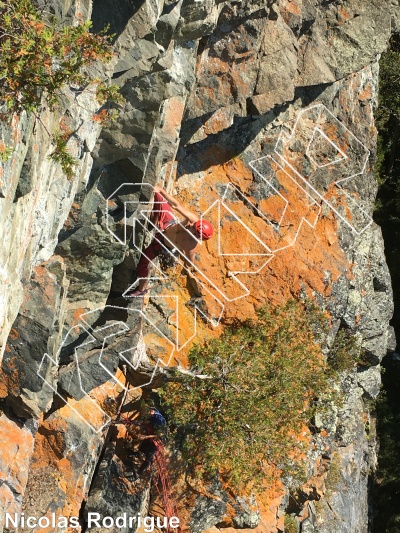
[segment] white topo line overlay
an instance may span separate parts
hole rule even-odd
[[[150,298],[174,302],[175,320],[173,324],[176,330],[173,340],[165,335],[143,309],[128,309],[128,313],[137,313],[140,325],[139,330],[132,333],[133,345],[118,352],[120,360],[134,371],[147,358],[145,342],[142,333],[143,324],[163,340],[169,348],[165,358],[157,359],[148,382],[139,386],[151,385],[159,366],[169,366],[173,356],[195,337],[197,330],[197,313],[214,326],[218,325],[223,315],[225,302],[231,302],[249,295],[250,291],[236,276],[240,274],[257,274],[281,251],[295,244],[304,223],[315,229],[323,202],[357,234],[361,234],[372,222],[372,218],[343,187],[352,178],[364,174],[370,153],[363,143],[321,103],[300,111],[289,136],[282,129],[272,154],[250,161],[249,165],[266,189],[282,203],[283,209],[278,221],[274,220],[275,213],[265,213],[239,190],[233,183],[227,183],[223,195],[218,197],[200,217],[205,217],[215,208],[218,222],[216,232],[218,255],[226,257],[239,257],[257,256],[260,262],[255,268],[227,272],[225,276],[232,278],[242,292],[239,296],[232,296],[215,278],[211,279],[195,263],[190,263],[191,275],[220,309],[219,315],[209,316],[201,307],[194,304],[192,333],[187,336],[184,343],[179,341],[179,296],[168,294],[153,294]],[[82,396],[90,402],[96,415],[88,419],[88,409],[80,409],[79,401],[69,405],[79,418],[97,433],[103,430],[110,421],[110,417],[89,395],[90,391],[84,390],[80,368],[79,350],[90,348],[94,343],[101,344],[99,356],[92,362],[102,368],[113,383],[126,392],[128,387],[116,377],[103,362],[109,341],[122,334],[127,335],[132,330],[123,322],[119,321],[94,329],[90,325],[89,317],[110,308],[127,312],[125,307],[105,306],[80,315],[80,323],[69,330],[76,332],[76,328],[87,335],[87,339],[74,349],[74,361]],[[127,245],[127,226],[132,226],[133,234],[138,229],[144,232],[159,231],[151,220],[153,186],[149,183],[137,184],[126,183],[119,186],[106,201],[106,227],[112,237],[122,245]],[[311,221],[303,213],[292,236],[271,244],[256,234],[235,211],[227,196],[232,195],[275,229],[278,236],[289,214],[290,199],[265,171],[265,164],[271,171],[276,167],[294,187],[301,190],[308,208],[315,207]],[[224,240],[223,210],[228,213],[231,219],[239,224],[245,234],[260,246],[260,253],[229,251]],[[117,194],[124,196],[124,188],[139,194],[148,189],[148,201],[124,201],[122,236],[116,234],[110,219],[110,209]],[[48,379],[58,367],[57,360],[44,353],[37,374],[63,402],[68,403]],[[325,194],[330,183],[334,184],[346,198],[351,220],[340,211]],[[166,274],[155,263],[150,262],[157,274],[148,279],[162,282],[167,280]],[[325,191],[317,190],[318,171],[322,171],[326,184]],[[293,153],[293,146],[297,146],[298,161],[287,158],[286,152]],[[302,161],[308,161],[308,173],[304,176]],[[68,332],[59,351],[66,345],[69,337]],[[133,238],[133,245],[136,250],[143,252]],[[319,143],[323,143],[321,154],[316,153]],[[124,294],[136,286],[137,281],[124,292]],[[173,255],[166,246],[165,253]],[[338,138],[331,138],[336,131]],[[163,235],[168,244],[174,245]],[[298,152],[298,145],[303,148]]]
[[[332,211],[358,235],[362,234],[372,223],[373,219],[356,201],[353,196],[344,190],[343,185],[351,179],[364,174],[370,154],[369,149],[340,121],[322,104],[318,104],[300,111],[290,135],[287,135],[282,131],[276,144],[272,157],[276,163],[287,165],[295,174],[300,181],[296,180],[300,188],[307,194],[314,193],[311,195],[319,201],[326,204]],[[305,131],[308,133],[309,139],[304,155],[310,161],[319,169],[323,168],[326,175],[331,166],[331,182],[346,196],[347,207],[351,214],[351,218],[342,214],[322,192],[312,185],[312,179],[316,172],[309,172],[307,176],[303,175],[301,171],[301,162],[295,167],[285,154],[284,149],[298,141]],[[311,149],[317,134],[324,138],[336,151],[340,157],[320,165],[311,154]],[[312,130],[308,125],[308,121],[312,121],[313,113],[318,113]],[[329,132],[330,129],[338,131],[338,138],[333,140]],[[347,144],[347,154],[344,147],[340,147],[340,143]],[[258,160],[254,160],[249,164],[253,168]],[[357,224],[357,218],[363,219]],[[323,126],[326,126],[326,132],[323,131]]]

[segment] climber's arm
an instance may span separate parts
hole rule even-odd
[[[165,190],[158,186],[154,186],[154,191],[159,193],[167,200],[171,207],[185,217],[188,221],[192,223],[196,222],[200,219],[199,216],[189,210],[182,205],[180,203],[178,200],[166,192]]]

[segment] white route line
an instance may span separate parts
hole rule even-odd
[[[221,310],[218,317],[211,317],[194,303],[193,333],[184,344],[179,345],[179,295],[151,295],[152,299],[175,299],[175,329],[175,342],[168,338],[151,320],[142,309],[133,309],[108,305],[84,313],[79,317],[81,322],[69,330],[60,348],[59,353],[68,339],[70,332],[78,327],[88,334],[88,338],[74,350],[74,358],[76,365],[72,371],[71,381],[76,368],[80,390],[106,421],[99,428],[87,420],[78,409],[69,404],[71,409],[94,431],[98,433],[104,429],[111,419],[88,394],[83,388],[79,366],[79,351],[89,345],[99,341],[99,333],[121,326],[119,330],[103,337],[98,363],[116,384],[125,391],[129,389],[101,362],[109,340],[131,330],[125,322],[117,321],[94,330],[88,320],[89,316],[109,308],[121,310],[139,315],[139,322],[144,321],[172,347],[167,362],[157,358],[149,381],[128,391],[151,384],[160,365],[168,367],[174,354],[184,348],[197,334],[197,312],[214,326],[218,325],[223,315],[224,309],[223,301],[232,302],[249,295],[250,291],[236,276],[240,274],[258,274],[277,253],[294,245],[304,223],[315,229],[322,207],[318,200],[327,204],[333,212],[351,228],[355,233],[360,234],[372,223],[372,219],[357,203],[354,198],[339,185],[364,172],[367,164],[370,151],[321,103],[300,111],[290,134],[281,131],[272,155],[263,156],[248,163],[252,169],[284,203],[284,208],[278,224],[274,222],[252,202],[232,183],[228,183],[221,198],[217,200],[201,215],[201,219],[216,206],[218,215],[218,256],[250,256],[265,257],[266,261],[255,271],[243,271],[227,272],[244,292],[240,297],[231,298],[195,264],[187,259],[187,263],[194,269],[201,279],[195,278],[185,264],[178,262],[214,300],[219,305]],[[323,115],[334,121],[337,131],[344,129],[354,144],[364,150],[363,160],[357,172],[333,182],[345,195],[352,213],[356,210],[364,216],[368,222],[360,232],[286,159],[284,154],[285,146],[296,138],[303,120],[313,120],[315,125],[304,153],[313,164],[320,169],[351,161],[350,157],[322,130],[321,121]],[[234,211],[227,203],[229,190],[235,194],[243,203],[274,228],[281,228],[290,203],[256,167],[256,163],[263,161],[277,165],[305,194],[310,201],[309,208],[313,205],[319,207],[312,224],[304,215],[300,221],[296,232],[289,244],[273,249],[256,235]],[[124,187],[137,188],[140,195],[148,186],[151,198],[153,187],[150,183],[135,184],[123,183],[106,199],[106,227],[110,234],[122,245],[127,245],[127,231],[128,219],[133,217],[132,224],[133,235],[138,225],[146,232],[153,230],[161,234],[160,230],[151,220],[153,201],[124,201],[123,240],[110,228],[108,203]],[[221,243],[222,236],[221,206],[262,246],[263,253],[230,253],[222,250]],[[319,164],[310,152],[315,141],[318,134],[332,146],[341,157],[325,164]],[[145,342],[141,333],[143,329],[140,323],[136,345],[117,353],[121,359],[135,371],[141,362],[139,353],[135,365],[124,355],[133,351],[133,359]],[[43,367],[46,361],[57,367],[57,362],[46,353],[43,357],[37,373],[58,397],[67,402],[47,380]],[[158,266],[147,258],[158,275],[146,279],[150,281],[164,281],[168,278]],[[131,217],[127,217],[129,206],[137,205]],[[163,247],[163,252],[175,257],[168,245]],[[175,248],[174,243],[163,234],[161,238]],[[314,111],[318,111],[318,116],[314,121],[309,115]],[[124,295],[138,284],[138,279],[125,291]],[[206,287],[210,286],[220,295],[221,300]],[[143,254],[143,250],[138,247],[133,239],[134,248]],[[177,222],[184,230],[188,231],[178,220]],[[191,235],[202,246],[202,241]],[[293,175],[286,171],[289,167]]]
[[[271,222],[268,216],[261,211],[247,198],[244,195],[236,186],[231,183],[227,184],[226,189],[222,198],[226,201],[226,196],[228,189],[233,189],[236,194],[241,197],[243,204],[250,204],[251,208],[257,211],[259,217],[267,221],[272,227],[280,226],[281,222],[284,217],[289,204],[288,200],[269,182],[255,169],[252,166],[252,168],[263,180],[270,188],[272,188],[276,196],[278,196],[284,201],[285,205],[281,218],[278,224]],[[262,241],[262,245],[268,248],[266,244]]]
[[[320,214],[322,209],[318,204],[304,188],[300,187],[303,191],[307,197],[311,199],[309,206],[314,205],[319,207],[318,212],[315,216],[314,224],[310,222],[303,216],[301,219],[295,235],[291,242],[285,246],[281,246],[280,248],[271,249],[271,253],[275,255],[278,252],[293,246],[297,240],[301,229],[305,222],[310,228],[315,228]],[[297,183],[289,173],[274,159],[268,155],[262,159],[268,159],[272,161],[279,166],[282,171],[286,174],[288,178]],[[265,181],[268,181],[264,177],[254,166],[254,161],[248,163],[254,171]],[[270,182],[266,182],[275,190],[276,190]],[[281,216],[281,223],[283,219]],[[286,207],[285,210],[286,213]]]
[[[348,156],[323,132],[320,128],[316,127],[313,132],[312,136],[307,147],[306,154],[309,158],[311,160],[320,168],[322,168],[334,164],[336,164],[348,158]],[[311,146],[315,139],[315,134],[318,133],[323,137],[340,153],[341,157],[333,161],[331,161],[323,165],[319,165],[317,161],[310,155],[310,150]]]
[[[282,131],[279,136],[275,147],[274,152],[285,164],[289,166],[294,173],[315,193],[319,200],[327,204],[331,210],[359,236],[372,224],[373,220],[371,216],[360,206],[350,194],[346,192],[340,184],[364,173],[369,159],[370,152],[366,146],[341,122],[322,104],[318,104],[302,110],[301,110],[292,129],[292,133],[289,136]],[[313,110],[319,110],[318,118],[315,122],[320,121],[323,114],[324,113],[330,117],[338,127],[344,129],[353,142],[363,149],[364,153],[358,172],[351,173],[350,175],[333,182],[344,194],[353,206],[353,210],[356,209],[363,214],[366,222],[361,230],[357,230],[346,217],[341,214],[316,188],[312,186],[308,179],[303,176],[283,155],[283,150],[279,152],[279,146],[296,138],[296,132],[299,128],[299,124],[305,115]],[[337,165],[345,160],[351,161],[348,155],[343,152],[325,133],[324,136],[338,151],[347,156],[323,166],[324,167],[331,165]],[[310,152],[311,140],[310,139],[306,152]],[[264,158],[260,158],[251,162],[252,164]],[[317,129],[321,131],[316,125],[312,133]],[[304,190],[300,183],[296,183]],[[279,162],[273,158],[275,162]]]
[[[151,384],[153,380],[158,367],[161,365],[168,367],[175,352],[175,345],[141,310],[133,309],[128,309],[128,313],[135,313],[139,315],[140,319],[143,319],[172,347],[166,364],[161,358],[157,358],[149,381],[138,386],[133,387],[130,389],[123,383],[103,364],[102,359],[107,347],[109,339],[130,331],[130,329],[125,322],[117,321],[99,328],[95,329],[88,327],[87,316],[110,308],[120,310],[126,312],[127,308],[116,306],[105,306],[90,311],[79,316],[80,322],[71,328],[65,337],[64,341],[67,340],[71,331],[76,332],[76,327],[80,328],[80,333],[86,333],[89,337],[74,349],[74,360],[75,364],[71,370],[70,384],[71,384],[75,371],[78,378],[79,389],[83,394],[83,398],[90,401],[95,412],[106,421],[102,424],[96,426],[83,415],[77,408],[70,404],[68,404],[77,416],[87,424],[94,431],[98,433],[104,429],[110,421],[111,417],[101,409],[97,402],[90,397],[88,392],[84,388],[82,382],[79,355],[78,351],[90,345],[102,342],[102,346],[99,354],[97,363],[109,375],[111,380],[125,391],[131,392],[137,389]],[[68,402],[46,378],[46,374],[43,370],[46,361],[51,363],[54,367],[58,368],[57,362],[52,357],[45,353],[40,363],[37,374],[66,405]],[[135,353],[139,347],[139,342],[135,346],[120,352],[117,354],[134,372],[138,368],[140,361],[134,366],[124,354],[130,351]],[[122,325],[122,329],[105,336],[102,340],[98,338],[102,332]],[[138,341],[140,340],[140,334],[141,328],[137,331]],[[63,342],[59,350],[58,355],[60,353],[65,344]],[[70,388],[66,386],[66,393],[68,394]],[[178,299],[175,295],[171,297]]]

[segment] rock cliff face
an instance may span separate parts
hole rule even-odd
[[[142,390],[159,386],[171,366],[185,366],[187,350],[195,337],[200,341],[219,335],[227,323],[252,317],[265,302],[278,302],[307,293],[331,314],[333,338],[341,327],[351,329],[366,352],[365,365],[343,375],[340,386],[341,403],[318,414],[310,444],[308,483],[292,494],[284,484],[266,488],[259,499],[226,493],[220,485],[201,492],[179,478],[175,480],[184,527],[196,531],[238,528],[274,533],[284,530],[284,513],[293,515],[301,533],[368,532],[368,485],[376,460],[374,421],[365,402],[378,396],[380,383],[380,361],[394,341],[389,323],[392,313],[391,286],[380,229],[370,221],[377,187],[373,172],[376,144],[373,110],[377,103],[378,60],[400,20],[397,0],[231,0],[81,0],[51,1],[52,10],[67,23],[91,18],[96,31],[109,22],[116,55],[105,71],[126,98],[116,122],[102,129],[91,119],[98,108],[89,90],[77,93],[67,88],[57,111],[50,112],[44,101],[38,118],[21,114],[0,123],[2,140],[15,151],[9,161],[0,164],[0,344],[2,359],[0,386],[0,532],[6,512],[33,515],[81,516],[82,526],[88,512],[147,514],[150,498],[148,480],[139,486],[127,478],[126,428],[108,424],[116,416],[126,382],[118,367],[123,352],[131,384],[128,400],[139,397]],[[146,243],[145,216],[154,183],[161,182],[196,212],[205,213],[219,231],[214,239],[201,245],[192,274],[180,268],[156,269],[152,289],[143,306],[120,297],[130,287],[142,244]],[[78,161],[71,181],[48,156],[51,151],[50,134],[66,125],[76,132],[67,145]],[[48,531],[67,531],[61,525]]]

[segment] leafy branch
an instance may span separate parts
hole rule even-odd
[[[90,84],[92,80],[82,70],[98,60],[109,61],[112,57],[110,38],[103,33],[97,34],[90,33],[91,22],[68,26],[59,26],[57,19],[44,21],[30,0],[7,0],[7,2],[0,1],[0,45],[2,52],[0,59],[0,103],[5,104],[9,110],[15,112],[36,110],[40,104],[43,93],[52,108],[57,103],[60,90],[65,84],[83,86]]]
[[[69,151],[67,147],[68,140],[70,139],[72,132],[67,131],[65,132],[58,132],[53,135],[52,140],[55,147],[53,151],[49,156],[51,160],[60,164],[63,171],[69,180],[72,180],[74,168],[78,162]]]
[[[13,152],[14,152],[13,148],[8,146],[2,141],[0,141],[0,162],[3,163],[7,162],[10,158]]]
[[[72,26],[64,26],[54,17],[43,18],[44,14],[33,5],[32,0],[0,0],[0,101],[0,105],[5,106],[12,113],[19,113],[24,110],[35,114],[36,118],[40,120],[38,110],[43,96],[53,110],[59,100],[62,88],[66,85],[73,85],[83,90],[92,85],[96,85],[96,98],[101,106],[100,110],[92,116],[93,120],[104,125],[117,117],[119,111],[112,105],[123,103],[123,98],[117,86],[111,85],[89,75],[86,69],[98,61],[108,62],[112,57],[111,36],[105,36],[106,29],[98,34],[90,33],[91,22],[82,23]],[[52,139],[55,148],[50,157],[53,161],[58,162],[70,181],[77,161],[66,148],[71,132],[65,131],[53,134]],[[0,146],[0,161],[4,162],[10,155],[10,150]]]
[[[307,426],[311,426],[317,399],[328,391],[334,374],[322,353],[323,331],[327,329],[328,320],[320,310],[307,302],[290,301],[274,308],[266,307],[258,311],[258,321],[239,323],[227,329],[220,338],[193,348],[189,355],[190,372],[166,384],[160,391],[163,406],[171,422],[172,433],[176,436],[184,463],[199,477],[210,478],[217,473],[232,487],[240,490],[250,485],[253,490],[263,486],[261,480],[278,473],[298,483],[304,479],[306,450],[309,443],[306,438],[299,438]],[[347,347],[342,338],[336,351],[342,353]],[[207,379],[198,379],[196,375],[207,376]]]

